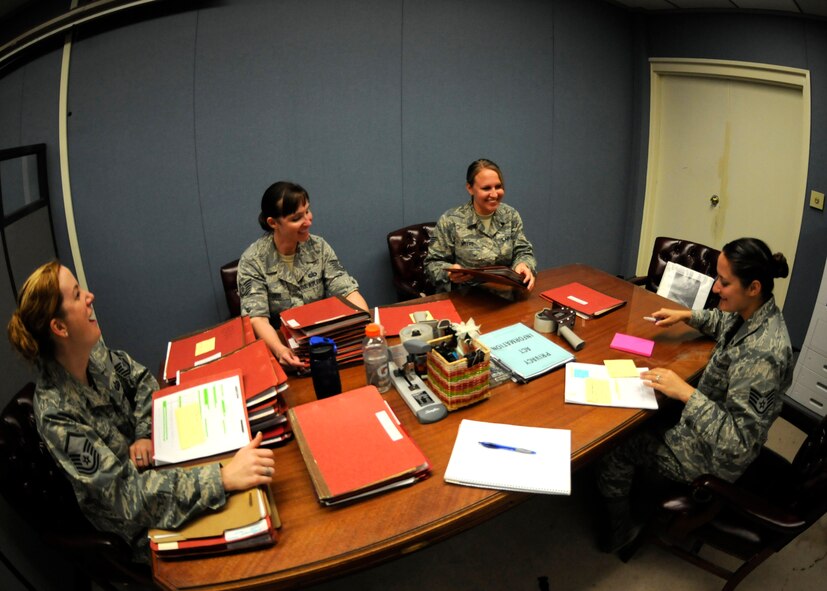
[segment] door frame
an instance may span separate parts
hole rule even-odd
[[[650,120],[647,173],[644,204],[636,270],[636,274],[641,276],[647,273],[654,242],[655,187],[660,163],[660,147],[659,142],[662,112],[661,105],[664,77],[669,76],[681,76],[705,78],[721,78],[782,86],[798,90],[802,96],[802,126],[801,167],[799,171],[798,193],[800,200],[794,213],[796,222],[793,252],[785,253],[792,274],[803,215],[809,164],[811,102],[810,91],[810,75],[809,70],[758,63],[724,60],[681,58],[650,58]],[[719,249],[722,245],[708,245]]]

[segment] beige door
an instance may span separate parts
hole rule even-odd
[[[807,71],[756,64],[710,60],[672,60],[652,59],[649,161],[645,202],[637,269],[637,274],[646,274],[655,237],[663,235],[691,240],[719,248],[728,241],[744,236],[754,236],[765,240],[772,250],[784,253],[792,270],[803,210],[809,151],[809,76]],[[776,281],[775,293],[779,304],[783,306],[788,280]]]

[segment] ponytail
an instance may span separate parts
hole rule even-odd
[[[50,325],[53,318],[59,317],[61,313],[62,299],[58,276],[60,265],[56,260],[41,266],[32,273],[19,291],[17,308],[14,312],[7,326],[7,332],[10,343],[28,362],[35,363],[45,358],[52,358],[54,354],[54,345],[50,335]]]

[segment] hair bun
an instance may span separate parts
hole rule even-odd
[[[786,278],[789,273],[789,267],[787,261],[785,257],[782,253],[778,252],[773,255],[773,277]]]

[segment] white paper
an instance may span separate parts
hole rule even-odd
[[[658,408],[654,390],[645,386],[640,378],[611,378],[605,365],[570,362],[565,367],[565,402],[570,403],[629,408],[654,409]],[[587,387],[589,380],[604,380],[608,382],[610,401],[602,403],[589,398],[587,394]],[[641,373],[649,368],[638,368]]]
[[[657,294],[692,309],[703,309],[714,282],[714,278],[670,261],[666,266]]]

